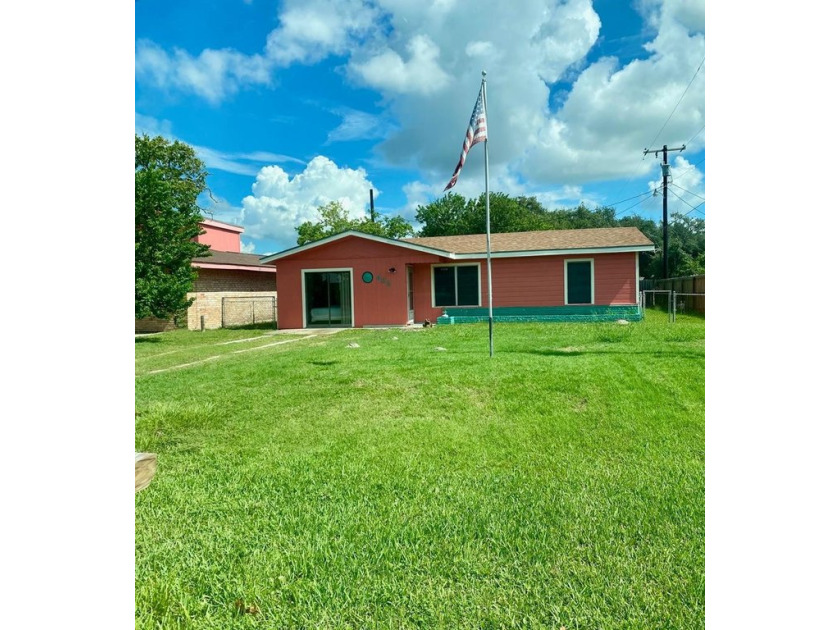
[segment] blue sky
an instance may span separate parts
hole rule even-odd
[[[642,151],[687,145],[684,152],[668,152],[674,181],[669,187],[668,210],[705,219],[705,6],[703,1],[517,0],[429,0],[285,0],[194,1],[142,0],[135,3],[135,131],[180,140],[195,147],[208,168],[210,193],[199,201],[210,217],[244,226],[243,249],[265,255],[293,246],[299,223],[317,218],[317,206],[338,199],[354,217],[369,213],[369,189],[374,188],[376,213],[402,216],[414,223],[417,206],[438,199],[454,170],[484,69],[487,73],[487,105],[491,191],[536,197],[549,209],[611,204],[620,216],[634,214],[661,220],[663,198],[652,193],[661,183],[660,158]],[[471,150],[454,191],[472,199],[484,191],[483,144]]]

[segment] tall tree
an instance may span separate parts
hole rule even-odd
[[[195,240],[202,231],[199,223],[203,218],[196,199],[205,189],[206,172],[204,165],[191,146],[177,141],[170,142],[159,136],[135,135],[135,318],[153,316],[167,319],[187,308],[192,302],[187,296],[197,275],[190,264],[193,258],[207,255],[208,247]]]
[[[485,233],[486,229],[486,206],[484,194],[471,201],[456,193],[448,193],[429,204],[418,208],[416,216],[418,222],[424,224],[419,236],[441,236]],[[516,232],[551,229],[555,228],[553,217],[539,203],[534,197],[511,198],[507,194],[490,192],[490,214],[491,232],[495,233]]]
[[[673,213],[669,219],[668,230],[669,239],[668,254],[669,277],[677,277],[705,274],[705,223],[703,219],[695,218],[678,213]],[[656,278],[661,278],[663,266],[662,259],[664,254],[661,227],[658,227],[658,234],[653,239],[657,247],[656,251],[649,264],[647,277]]]
[[[367,217],[355,219],[351,219],[347,210],[337,201],[332,201],[318,208],[320,218],[317,222],[306,221],[296,228],[298,235],[297,244],[301,245],[327,237],[348,230],[354,230],[394,239],[412,236],[414,232],[410,224],[403,218],[399,216],[380,216],[380,221],[374,221]]]

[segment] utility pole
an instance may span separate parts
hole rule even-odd
[[[374,199],[374,192],[373,188],[369,189],[370,202],[370,206],[371,222],[375,222]]]
[[[670,174],[670,167],[668,163],[668,154],[669,148],[664,144],[662,149],[654,150],[645,149],[643,154],[653,153],[658,157],[659,152],[663,152],[663,163],[661,164],[663,177],[663,279],[669,278],[668,261],[668,226],[667,203],[667,181]],[[684,144],[680,148],[670,149],[673,151],[682,151],[686,148]]]

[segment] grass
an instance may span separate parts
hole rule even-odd
[[[670,324],[665,314],[650,310],[643,322],[629,324],[495,324],[493,359],[489,359],[487,325],[463,325],[414,330],[352,330],[324,336],[277,334],[267,330],[175,331],[136,340],[136,450],[158,453],[158,473],[150,486],[135,496],[135,628],[703,628],[705,624],[704,535],[704,320],[687,315]]]

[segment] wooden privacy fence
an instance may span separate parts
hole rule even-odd
[[[664,291],[673,292],[675,299],[675,309],[683,312],[688,311],[705,314],[705,275],[698,275],[664,279],[643,279],[640,283],[640,291]]]

